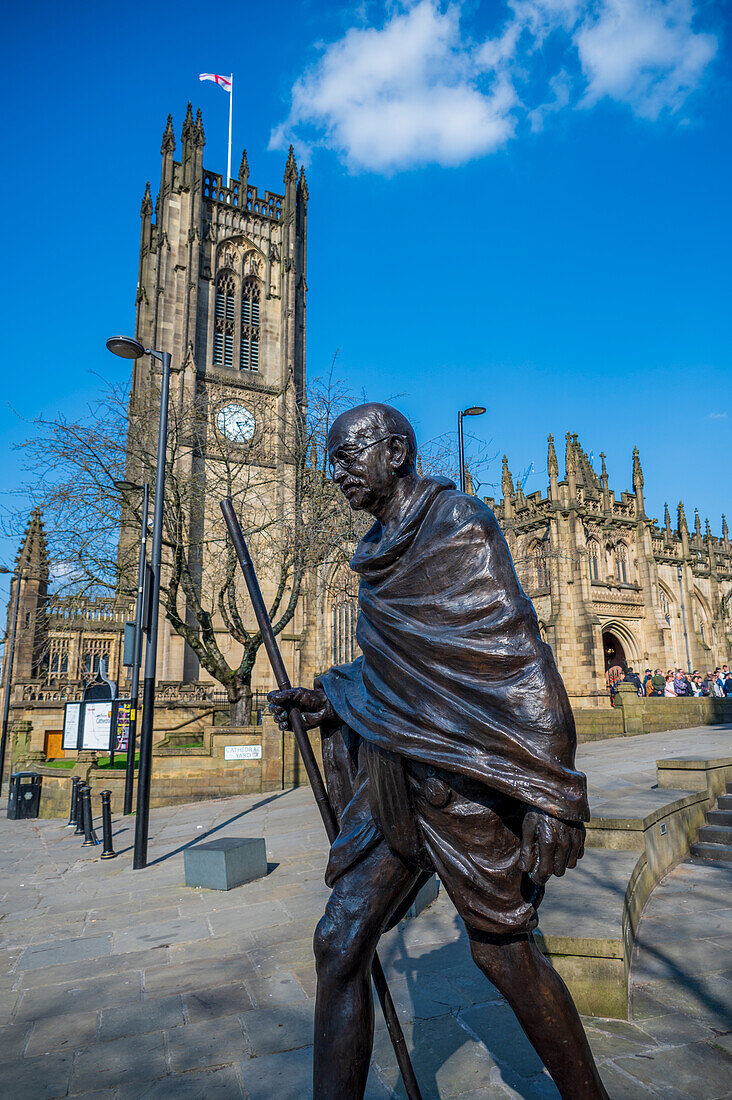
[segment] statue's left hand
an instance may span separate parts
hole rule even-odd
[[[523,824],[521,853],[519,865],[537,884],[544,885],[552,874],[562,876],[567,868],[573,868],[584,853],[585,828],[582,822],[570,823],[539,810],[527,810]]]

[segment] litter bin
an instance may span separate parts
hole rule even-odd
[[[42,776],[34,772],[19,772],[11,775],[10,781],[7,816],[10,819],[38,818]]]

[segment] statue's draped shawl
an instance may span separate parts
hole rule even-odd
[[[350,564],[360,579],[357,637],[363,656],[349,664],[335,667],[318,679],[338,716],[368,742],[412,760],[473,777],[488,786],[555,815],[572,820],[588,820],[585,776],[574,768],[576,737],[572,710],[549,647],[541,639],[535,611],[518,582],[506,541],[490,508],[476,498],[456,491],[452,483],[442,478],[423,478],[410,508],[398,528],[385,536],[378,521],[362,540]]]

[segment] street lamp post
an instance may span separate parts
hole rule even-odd
[[[0,736],[0,791],[1,793],[4,772],[9,716],[10,697],[12,682],[12,673],[19,606],[20,586],[21,580],[20,573],[13,574],[16,584],[14,604],[8,648],[5,656],[4,669],[5,688],[3,704],[2,725]],[[0,567],[0,573],[8,574],[13,572],[5,567]]]
[[[142,654],[143,612],[146,560],[146,554],[150,485],[146,482],[141,486],[127,481],[117,481],[114,486],[122,492],[142,490],[141,536],[139,554],[132,674],[130,696],[130,711],[123,809],[123,815],[131,814],[134,778],[138,706],[139,696],[139,674]]]
[[[486,411],[485,407],[474,406],[458,412],[458,436],[459,458],[459,482],[461,492],[465,492],[465,464],[464,451],[463,428],[463,418],[466,416],[476,416],[484,414]]]
[[[129,337],[113,337],[106,341],[108,349],[121,357],[136,359],[147,353],[162,364],[159,426],[153,518],[150,583],[150,605],[151,613],[145,657],[142,716],[140,732],[140,758],[138,778],[133,869],[143,869],[147,863],[150,791],[155,693],[155,686],[161,568],[169,389],[171,358],[170,353],[147,348],[137,340]]]

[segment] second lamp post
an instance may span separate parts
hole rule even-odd
[[[464,451],[463,428],[463,418],[466,416],[476,416],[484,414],[486,411],[485,407],[474,406],[466,409],[458,413],[458,435],[459,457],[459,474],[460,488],[461,492],[465,492],[465,462]]]
[[[140,758],[139,762],[133,869],[144,868],[147,863],[155,690],[164,504],[169,390],[171,359],[170,353],[146,348],[135,338],[117,336],[107,340],[107,349],[124,358],[137,359],[147,353],[162,364],[162,373],[152,535],[149,608],[150,620],[145,657],[142,708],[142,720],[140,726]]]

